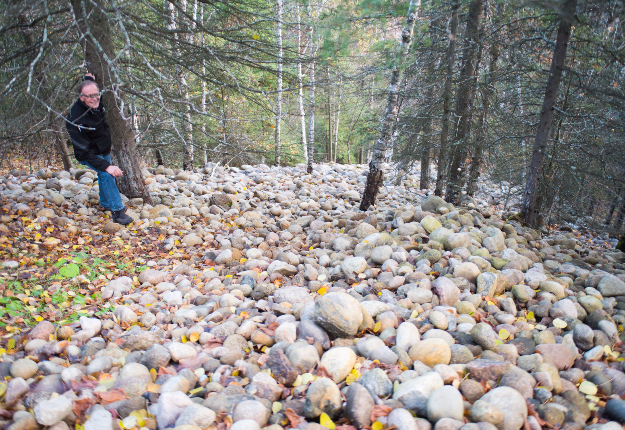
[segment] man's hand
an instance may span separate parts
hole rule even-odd
[[[87,73],[83,76],[87,77],[88,76],[95,80],[95,76],[91,73]]]
[[[110,174],[111,176],[115,177],[119,177],[123,176],[123,171],[116,166],[112,165],[110,165],[110,166],[106,168],[106,172]]]

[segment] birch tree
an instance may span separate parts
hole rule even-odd
[[[401,74],[404,61],[410,49],[413,39],[414,28],[420,4],[420,0],[411,0],[405,25],[401,34],[401,40],[392,70],[385,112],[382,122],[380,135],[374,147],[366,183],[359,210],[366,211],[370,206],[375,205],[380,186],[382,186],[384,177],[384,172],[383,165],[387,149],[392,139],[394,126],[398,113],[399,86],[401,81]]]
[[[277,60],[278,64],[277,83],[276,117],[275,136],[275,144],[274,165],[278,166],[280,163],[281,126],[282,106],[282,100],[283,58],[282,20],[283,10],[283,0],[277,0],[277,21],[276,38],[278,49],[278,53]]]

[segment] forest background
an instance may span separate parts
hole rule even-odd
[[[377,159],[390,163],[387,179],[434,193],[454,202],[469,202],[477,190],[481,174],[505,188],[512,200],[520,201],[527,221],[537,226],[549,220],[599,227],[615,233],[622,230],[625,213],[625,39],[622,25],[625,12],[623,1],[454,0],[450,1],[325,0],[317,3],[294,0],[185,0],[176,2],[144,0],[4,0],[0,20],[0,169],[26,163],[31,170],[57,162],[69,170],[73,159],[63,120],[76,97],[75,88],[86,71],[96,74],[115,141],[114,159],[127,174],[119,186],[128,197],[148,197],[139,170],[158,164],[171,168],[194,169],[213,163],[233,166],[256,163],[291,165],[317,162],[364,163]],[[418,171],[417,184],[409,180]]]

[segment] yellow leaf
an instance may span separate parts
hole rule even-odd
[[[42,234],[38,233],[35,235],[35,240],[40,240],[42,236],[40,235]]]
[[[302,376],[300,375],[299,374],[293,384],[293,387],[296,387],[302,385]]]
[[[327,289],[325,287],[321,287],[317,292],[318,294],[323,296],[324,295],[327,293]]]
[[[528,321],[530,319],[534,319],[534,314],[533,312],[529,312],[527,313],[527,317]]]
[[[382,430],[384,426],[381,422],[377,421],[375,421],[371,426],[371,430]]]
[[[247,260],[246,258],[241,258],[240,261],[241,264],[245,263]]]
[[[313,250],[313,246],[311,246],[310,245],[309,250]]]
[[[181,336],[181,341],[182,343],[186,343],[187,341],[187,337],[184,335]]]
[[[563,320],[559,318],[555,318],[557,319],[553,320],[553,326],[559,328],[565,328],[567,327],[567,323]]]
[[[231,375],[237,377],[235,376],[239,376],[239,370],[237,369],[238,370],[234,370]]]
[[[195,332],[191,334],[189,338],[191,342],[197,342],[199,339],[199,333]]]
[[[157,393],[158,393],[160,386],[160,385],[153,383],[148,383],[147,390],[148,392]]]
[[[494,305],[496,304],[492,301],[488,301],[487,304],[490,305]]]
[[[193,395],[198,393],[202,391],[203,389],[203,387],[199,387],[189,391],[189,394]]]
[[[5,354],[6,354],[6,350],[4,348],[0,348],[0,356],[1,356]]]
[[[503,340],[507,340],[510,335],[510,333],[505,329],[501,329],[499,332],[499,337]]]
[[[589,381],[583,381],[580,385],[578,390],[582,393],[589,395],[594,395],[596,394],[598,390],[596,385]]]
[[[346,384],[348,385],[352,385],[350,384],[357,381],[357,379],[353,374],[349,374],[346,379]]]
[[[419,315],[418,311],[417,310],[413,310],[410,316],[410,319],[415,318]]]
[[[272,411],[274,414],[280,412],[278,411],[282,410],[282,403],[278,402],[273,402],[272,407]]]
[[[381,322],[377,322],[374,326],[373,331],[376,332],[376,333],[380,331],[381,327]]]
[[[327,428],[331,430],[335,430],[336,429],[336,425],[335,424],[328,415],[324,412],[323,412],[320,417],[320,423],[322,426]]]
[[[300,379],[301,385],[306,385],[316,379],[316,376],[311,373],[305,373],[301,375],[301,381]]]
[[[7,345],[9,349],[14,349],[16,344],[16,343],[15,339],[12,338],[8,340],[8,344]]]
[[[604,345],[604,351],[606,356],[610,356],[612,354],[612,350],[611,349],[608,345]]]
[[[43,320],[44,318],[40,316],[38,316],[34,319],[38,322],[44,321]]]
[[[255,40],[259,40],[259,36],[255,34],[251,37]]]
[[[152,382],[156,382],[155,381],[158,375],[156,369],[152,368],[150,370],[150,374],[152,378]]]

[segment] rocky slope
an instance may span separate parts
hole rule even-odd
[[[54,172],[0,177],[2,285],[4,297],[15,296],[16,281],[45,292],[35,299],[30,289],[17,295],[39,322],[31,329],[3,307],[0,406],[1,425],[12,430],[80,428],[87,430],[162,428],[239,430],[295,428],[431,430],[507,430],[551,428],[617,430],[625,423],[625,353],[621,340],[625,315],[625,254],[608,249],[602,239],[564,231],[550,236],[501,219],[502,213],[482,199],[457,209],[438,198],[418,194],[410,182],[383,190],[377,209],[362,213],[357,207],[366,176],[365,166],[319,165],[311,176],[303,168],[270,168],[262,165],[226,169],[214,166],[200,172],[176,172],[160,168],[144,172],[154,206],[135,200],[127,202],[136,221],[125,230],[97,211],[97,191],[91,171]],[[103,261],[119,257],[134,265],[136,272],[114,271],[92,276],[96,262],[92,254]],[[74,288],[94,294],[75,306],[63,306],[49,298]],[[73,257],[79,273],[44,271],[49,262],[65,269]]]

